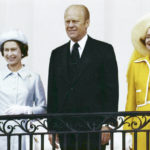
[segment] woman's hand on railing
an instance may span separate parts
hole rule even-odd
[[[58,149],[59,149],[59,139],[57,134],[56,133],[55,142],[55,148]],[[53,137],[55,137],[51,134],[49,134],[48,137],[48,139],[51,145],[53,146]]]
[[[110,132],[102,132],[101,135],[101,145],[104,145],[108,143],[110,139]],[[110,127],[104,126],[102,126],[101,131],[106,131],[110,130]]]

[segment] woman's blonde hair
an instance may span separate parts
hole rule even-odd
[[[148,30],[150,27],[150,14],[146,14],[146,15],[139,19],[138,21],[134,26],[131,33],[131,38],[134,49],[134,50],[131,56],[128,64],[127,74],[127,78],[128,80],[128,76],[131,68],[131,64],[136,60],[145,56],[149,54],[149,52],[146,47],[145,41],[146,37],[146,34]]]

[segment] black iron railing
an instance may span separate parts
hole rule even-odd
[[[145,140],[147,146],[146,150],[149,150],[150,140],[149,134],[150,130],[148,129],[143,129],[150,124],[150,112],[120,112],[116,113],[110,112],[105,113],[91,113],[69,114],[56,114],[34,115],[24,115],[4,116],[0,116],[0,144],[2,138],[5,138],[5,148],[3,149],[10,150],[14,150],[11,145],[14,145],[13,141],[16,141],[17,149],[20,150],[26,150],[26,148],[22,146],[25,138],[27,135],[29,140],[25,140],[27,149],[31,150],[35,149],[34,143],[38,142],[36,141],[35,135],[41,136],[38,141],[40,146],[39,150],[45,150],[45,143],[44,145],[45,137],[43,136],[51,134],[53,138],[52,144],[55,145],[55,136],[59,135],[63,136],[64,140],[64,149],[66,148],[67,142],[67,137],[66,135],[70,134],[75,135],[75,150],[78,150],[79,144],[79,138],[80,134],[87,134],[87,150],[91,150],[90,147],[90,135],[97,132],[99,139],[99,150],[101,150],[101,134],[104,132],[109,132],[110,136],[109,149],[111,150],[115,150],[115,144],[120,144],[121,150],[127,150],[127,142],[126,134],[132,132],[134,136],[134,150],[138,150],[137,141],[138,137],[138,133],[142,132],[146,132],[146,142]],[[106,131],[107,130],[102,131],[100,130],[103,125],[113,126],[112,130]],[[120,139],[118,139],[118,143],[114,142],[114,134],[121,134]],[[125,124],[132,129],[130,130],[123,130],[123,127]],[[134,117],[134,121],[130,124],[129,120]],[[52,149],[56,149],[54,145]],[[117,123],[116,121],[117,118]]]

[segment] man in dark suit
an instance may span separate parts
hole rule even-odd
[[[48,113],[75,113],[112,112],[116,112],[118,108],[118,72],[116,60],[113,48],[111,45],[101,41],[96,40],[87,35],[87,29],[89,25],[90,19],[90,15],[88,9],[83,5],[70,5],[66,10],[64,16],[66,31],[70,41],[52,51],[50,62],[49,74],[48,87]],[[105,144],[109,142],[110,136],[109,131],[102,134],[101,142],[102,150],[106,149],[105,148]],[[95,137],[90,140],[94,143],[90,145],[91,150],[97,150],[100,143],[98,140],[98,136],[93,136]],[[75,140],[71,140],[72,136],[68,137],[67,150],[75,150]],[[87,149],[84,144],[83,139],[86,137],[83,134],[82,137],[79,141],[83,140],[78,149],[81,150]],[[63,137],[59,135],[61,148],[63,149]],[[104,126],[102,126],[101,130],[108,130],[111,128]],[[50,141],[52,140],[50,135]]]

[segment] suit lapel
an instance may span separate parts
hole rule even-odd
[[[65,81],[69,83],[69,76],[68,63],[68,56],[70,53],[70,42],[68,42],[64,47],[64,49],[62,51],[62,58],[61,56],[62,60],[62,64],[59,65],[62,65],[62,69],[63,67],[62,71],[63,79],[64,77]]]

